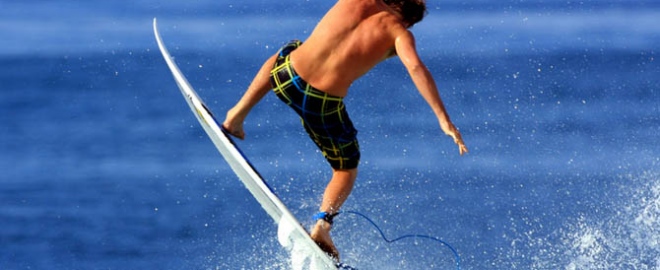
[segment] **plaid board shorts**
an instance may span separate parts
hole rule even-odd
[[[270,81],[275,94],[298,114],[306,131],[321,151],[326,159],[334,169],[352,169],[358,166],[360,155],[359,145],[356,137],[357,132],[347,113],[342,97],[333,96],[316,89],[303,80],[294,70],[290,61],[290,53],[301,45],[300,41],[294,39],[280,49],[274,66],[271,72]]]

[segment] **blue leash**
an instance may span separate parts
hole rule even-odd
[[[456,264],[456,269],[460,270],[460,257],[457,251],[451,245],[444,241],[436,237],[431,236],[427,235],[411,234],[404,235],[391,240],[386,237],[384,233],[376,223],[371,219],[365,215],[356,211],[352,211],[348,210],[349,211],[341,211],[338,213],[347,213],[359,216],[363,218],[373,225],[380,234],[382,238],[385,242],[390,243],[396,242],[403,239],[410,238],[421,238],[431,240],[439,243],[445,246],[451,250],[454,255]],[[338,268],[341,269],[353,269],[351,268]]]

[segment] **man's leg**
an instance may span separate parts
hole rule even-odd
[[[247,90],[237,104],[227,112],[225,121],[223,123],[223,127],[232,135],[240,139],[244,139],[245,135],[243,128],[243,123],[250,110],[271,90],[270,79],[270,70],[272,70],[277,55],[273,55],[267,60],[264,63],[249,86]]]
[[[320,208],[320,212],[326,212],[330,214],[337,213],[350,194],[357,176],[357,168],[353,169],[345,170],[333,170],[333,176],[325,190]],[[313,240],[327,253],[339,260],[339,254],[330,236],[331,224],[330,224],[322,219],[319,219],[313,228],[310,235]]]

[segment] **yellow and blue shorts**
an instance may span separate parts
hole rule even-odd
[[[280,49],[273,69],[271,71],[270,81],[275,94],[298,114],[306,131],[321,151],[333,169],[352,169],[357,167],[360,159],[360,153],[356,130],[347,113],[342,97],[333,96],[314,88],[306,82],[296,73],[291,64],[289,54],[301,45],[301,41],[293,40]]]

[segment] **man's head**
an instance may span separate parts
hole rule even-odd
[[[426,7],[425,0],[383,0],[387,5],[398,12],[402,16],[404,21],[407,25],[407,27],[412,27],[416,23],[422,20],[426,13]]]

